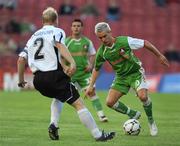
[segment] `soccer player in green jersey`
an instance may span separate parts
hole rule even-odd
[[[94,89],[93,88],[95,82],[99,74],[99,71],[102,65],[107,60],[112,67],[116,75],[114,80],[109,91],[106,101],[107,106],[115,110],[116,111],[127,115],[131,118],[137,119],[140,117],[141,113],[130,108],[124,104],[119,100],[123,95],[127,94],[131,86],[135,91],[136,91],[137,95],[141,101],[148,119],[148,122],[150,130],[150,134],[153,136],[157,135],[158,129],[155,123],[152,112],[152,102],[148,94],[148,89],[147,84],[145,80],[144,73],[144,69],[142,68],[140,60],[134,55],[132,50],[135,50],[143,47],[148,50],[152,52],[156,56],[157,56],[160,62],[161,63],[166,66],[169,66],[168,60],[148,41],[125,36],[113,37],[111,33],[111,29],[108,24],[104,22],[101,22],[95,25],[95,33],[102,43],[96,55],[95,65],[92,73],[91,80],[89,87],[86,91],[86,95],[91,94]]]
[[[79,90],[83,91],[87,90],[86,89],[89,85],[91,74],[92,69],[93,69],[96,51],[93,44],[91,40],[86,37],[82,34],[83,24],[83,22],[79,19],[74,19],[72,23],[71,29],[72,33],[71,36],[67,37],[65,41],[65,43],[70,52],[72,56],[75,61],[76,65],[76,72],[71,76],[71,80],[76,86]],[[100,121],[103,122],[107,122],[108,120],[106,116],[104,114],[103,109],[98,96],[97,95],[95,91],[95,87],[93,85],[93,92],[88,96],[92,102],[92,104],[97,113],[98,116]],[[63,64],[64,68],[68,68],[66,67],[62,60],[61,64]]]

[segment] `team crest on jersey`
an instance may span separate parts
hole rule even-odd
[[[136,88],[139,87],[140,83],[140,81],[138,80],[135,81],[135,86]]]
[[[89,47],[87,45],[83,45],[83,48],[86,49]]]
[[[120,52],[119,53],[120,55],[124,55],[125,53],[124,48],[120,48]]]

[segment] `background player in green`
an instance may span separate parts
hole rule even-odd
[[[115,78],[112,84],[107,97],[106,102],[107,106],[111,108],[120,113],[127,114],[131,118],[137,119],[140,117],[141,113],[130,108],[118,100],[124,95],[127,94],[131,86],[135,90],[137,95],[143,104],[144,109],[146,114],[148,118],[148,122],[150,130],[150,134],[153,136],[157,135],[158,129],[155,123],[152,112],[152,103],[148,95],[148,89],[147,84],[145,80],[143,67],[142,69],[141,64],[139,59],[133,55],[132,49],[144,48],[150,51],[157,56],[160,62],[165,66],[169,66],[167,59],[149,42],[145,40],[128,37],[125,36],[113,37],[111,33],[111,29],[107,23],[102,22],[95,25],[95,33],[102,43],[96,55],[95,66],[93,70],[92,75],[91,81],[89,87],[86,91],[86,95],[87,95],[92,93],[94,84],[99,74],[99,70],[104,62],[108,61],[111,65],[116,74]]]
[[[82,36],[83,22],[79,19],[74,19],[72,23],[71,29],[72,31],[72,35],[66,38],[65,43],[71,54],[76,63],[76,67],[77,67],[76,71],[71,78],[72,81],[76,86],[79,90],[84,90],[84,92],[89,85],[91,74],[92,69],[93,69],[96,51],[91,40],[90,40],[86,37],[83,34]],[[96,94],[94,85],[93,88],[93,90],[89,97],[91,99],[92,103],[93,106],[96,111],[100,121],[102,122],[106,122],[108,121],[107,117],[104,114],[99,98]],[[66,68],[66,66],[63,67]]]

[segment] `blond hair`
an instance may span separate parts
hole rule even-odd
[[[58,16],[57,12],[54,8],[50,7],[49,7],[45,9],[42,14],[42,19],[43,23],[50,23],[48,22],[53,23],[57,20]]]
[[[95,27],[95,33],[100,32],[107,31],[105,32],[110,32],[111,30],[111,29],[108,23],[104,22],[100,22],[96,24]]]

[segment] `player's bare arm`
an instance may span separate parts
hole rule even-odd
[[[65,62],[65,60],[61,55],[60,62],[60,63],[64,70],[66,70],[67,66],[68,67]]]
[[[160,63],[168,67],[169,67],[169,63],[165,56],[153,45],[148,41],[146,39],[144,42],[144,47],[150,51],[158,57],[160,61]]]
[[[69,63],[70,63],[70,65],[67,71],[67,73],[70,77],[73,73],[74,75],[74,73],[76,70],[76,64],[70,53],[66,47],[65,45],[58,43],[56,43],[56,46],[59,50],[63,58]]]
[[[68,71],[69,71],[69,67],[70,66],[66,65],[66,60],[61,56],[60,60],[61,64],[62,67],[65,73],[69,76]]]
[[[26,83],[28,83],[24,81],[24,78],[25,66],[27,62],[27,60],[23,57],[19,57],[17,64],[18,64],[17,69],[18,67],[18,76],[19,80],[18,85],[19,87],[24,88]]]
[[[87,67],[86,65],[85,72],[91,72],[94,66],[95,56],[96,55],[90,55],[89,58],[89,63]]]

